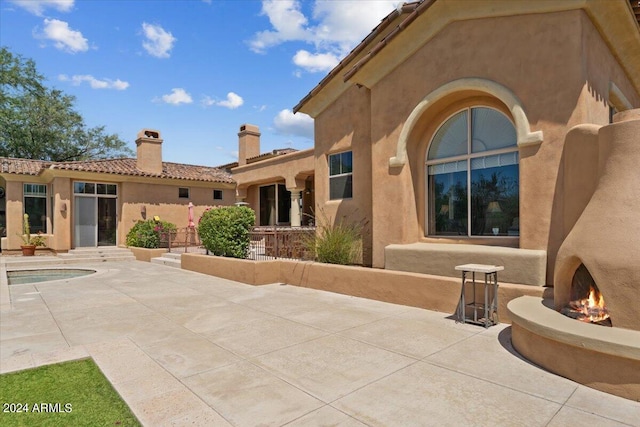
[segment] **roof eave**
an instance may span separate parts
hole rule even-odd
[[[306,96],[294,109],[315,117],[350,87],[354,85],[370,88],[451,23],[457,21],[521,14],[547,13],[581,9],[586,12],[624,70],[636,91],[640,94],[640,28],[630,2],[626,0],[604,1],[596,0],[565,0],[561,2],[516,2],[509,0],[498,0],[491,3],[493,7],[487,7],[488,3],[480,1],[467,1],[451,2],[428,0],[419,3],[396,27],[374,43],[372,39],[381,34],[375,30],[353,51],[358,51],[359,55],[349,55]],[[428,25],[408,26],[415,20],[429,20]],[[391,13],[386,19],[394,15],[394,21],[402,15]],[[395,49],[385,49],[393,41]],[[339,74],[343,74],[343,81],[337,82]],[[384,28],[388,28],[392,20],[387,20]],[[372,48],[365,54],[361,53],[368,47]],[[433,9],[427,14],[423,13],[428,9]]]
[[[316,117],[311,109],[306,108],[309,101],[313,98],[332,81],[337,78],[341,79],[342,72],[352,63],[360,59],[368,46],[378,37],[400,16],[404,13],[408,13],[407,7],[419,4],[419,2],[409,4],[405,3],[402,8],[393,11],[383,19],[359,44],[310,91],[293,109],[293,113],[302,112],[308,114],[313,117]]]

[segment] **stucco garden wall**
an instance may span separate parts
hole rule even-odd
[[[253,285],[261,285],[273,283],[283,283],[404,305],[418,307],[453,314],[459,300],[461,283],[459,278],[447,277],[353,266],[343,266],[312,262],[283,260],[261,261],[244,260],[195,254],[182,254],[182,268],[206,274]],[[542,297],[546,288],[500,282],[499,291],[499,305],[498,310],[500,321],[504,323],[511,323],[505,306],[509,301],[523,295]]]
[[[132,247],[127,248],[132,252],[135,257],[137,261],[150,262],[152,258],[161,257],[163,254],[168,252],[168,249],[159,248],[155,249],[144,248]]]

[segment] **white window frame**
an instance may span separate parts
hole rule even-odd
[[[42,231],[44,234],[48,234],[50,213],[49,190],[49,186],[45,184],[35,183],[23,183],[23,216],[26,212],[26,198],[37,198],[45,200],[45,215],[44,228],[46,228]],[[26,186],[38,186],[44,188],[44,194],[35,192],[26,192]]]
[[[493,238],[492,236],[484,235],[472,235],[472,215],[471,190],[472,186],[471,179],[472,172],[471,163],[473,159],[514,152],[518,153],[518,168],[520,163],[519,150],[517,143],[510,147],[487,151],[472,153],[472,131],[473,123],[471,111],[475,108],[484,108],[491,109],[501,114],[509,120],[514,128],[517,129],[512,119],[503,112],[496,108],[485,105],[473,105],[455,111],[441,122],[433,134],[425,152],[425,227],[424,232],[426,237],[445,238],[450,236],[442,234],[433,234],[429,233],[430,227],[430,213],[429,198],[430,200],[429,176],[428,167],[434,165],[462,161],[467,161],[466,172],[467,196],[467,231],[466,235],[459,235],[454,237],[471,239],[484,238]],[[431,160],[428,159],[429,151],[434,139],[443,125],[447,123],[450,119],[463,111],[467,111],[467,154]],[[498,236],[503,239],[506,236]],[[513,237],[519,238],[519,235]]]
[[[353,199],[353,150],[347,150],[340,152],[336,153],[332,153],[328,155],[327,159],[329,171],[329,200],[336,200]],[[335,178],[342,178],[351,176],[351,197],[331,197],[331,180]],[[336,174],[332,175],[331,170],[331,158],[335,156],[341,156],[347,153],[351,154],[351,172],[343,172]],[[342,161],[340,161],[341,167],[342,170]]]

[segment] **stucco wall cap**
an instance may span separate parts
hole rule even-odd
[[[424,113],[436,102],[454,93],[469,90],[483,92],[498,99],[508,107],[515,123],[518,148],[543,143],[543,131],[532,132],[521,102],[517,96],[509,89],[499,83],[486,79],[471,77],[452,81],[440,87],[429,94],[413,109],[402,129],[397,143],[396,156],[390,158],[389,163],[390,167],[399,167],[405,164],[407,160],[407,141],[412,131]]]
[[[613,117],[613,123],[626,122],[624,121],[640,120],[640,107],[639,109],[635,109],[623,111],[615,114]]]
[[[509,302],[507,306],[512,322],[531,332],[549,339],[566,343],[580,348],[584,348],[616,356],[622,356],[640,361],[640,332],[627,329],[588,324],[565,316],[544,304],[542,299],[529,296],[523,296]]]

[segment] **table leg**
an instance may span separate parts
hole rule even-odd
[[[458,309],[458,322],[465,323],[465,289],[466,273],[464,270],[462,273],[462,279],[461,294]]]

